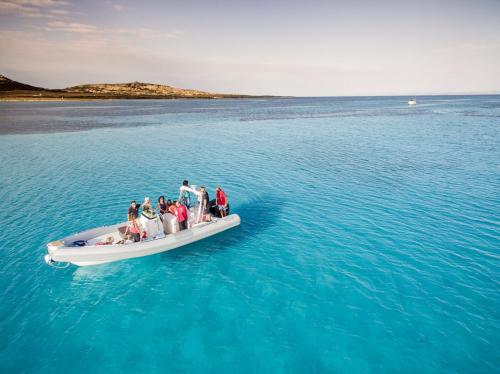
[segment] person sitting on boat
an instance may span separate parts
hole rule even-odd
[[[169,199],[167,202],[168,212],[175,215],[175,206],[172,201],[172,200]]]
[[[144,202],[142,205],[142,211],[147,213],[151,213],[152,211],[151,202],[150,204],[150,199],[149,197],[145,197]]]
[[[94,244],[96,245],[112,245],[114,241],[114,237],[112,236],[108,236],[110,237],[107,237],[105,241],[101,241]]]
[[[216,189],[216,203],[221,216],[222,217],[226,217],[227,200],[225,192],[222,190],[220,186],[219,185]]]
[[[186,206],[180,203],[180,201],[175,202],[176,211],[175,209],[175,214],[177,218],[179,224],[179,228],[181,231],[187,229],[187,221],[188,215]]]
[[[158,204],[157,207],[161,215],[162,215],[168,212],[168,207],[165,201],[165,197],[163,195],[161,196],[160,196],[158,200]]]
[[[130,206],[128,210],[128,218],[129,222],[130,220],[138,218],[138,212],[139,208],[141,205],[136,203],[136,201],[134,200],[132,200]]]
[[[181,203],[185,205],[187,209],[190,209],[191,204],[190,203],[190,192],[188,191],[183,191],[180,198],[181,202]],[[183,186],[188,187],[189,187],[189,183],[188,180],[184,180],[182,184]]]
[[[145,234],[145,233],[142,228],[142,226],[140,222],[137,218],[134,218],[128,221],[128,223],[127,230],[126,228],[125,235],[126,235],[130,233],[134,242],[139,242],[141,239]]]

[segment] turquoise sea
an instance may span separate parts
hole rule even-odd
[[[408,107],[404,97],[316,98],[231,100],[183,100],[26,103],[0,103],[0,193],[4,214],[0,227],[0,373],[168,373],[172,372],[295,373],[500,373],[500,96],[419,96],[417,107]],[[182,179],[207,186],[211,197],[218,183],[225,189],[233,211],[242,217],[242,226],[203,241],[158,255],[86,268],[53,269],[43,262],[46,243],[77,231],[125,220],[129,201],[164,194],[175,198]]]

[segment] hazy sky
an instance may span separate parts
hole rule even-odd
[[[450,93],[500,91],[500,0],[420,0],[284,1],[262,0],[242,1],[235,0],[209,1],[132,1],[0,0],[0,73],[19,81],[50,88],[58,88],[85,83],[142,81],[228,93],[299,95],[348,95]]]

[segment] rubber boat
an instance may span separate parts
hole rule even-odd
[[[102,264],[121,260],[151,255],[174,249],[206,238],[234,227],[240,225],[240,217],[236,214],[229,214],[225,217],[213,217],[210,222],[203,220],[204,214],[200,203],[189,210],[188,226],[186,230],[179,231],[177,219],[174,215],[167,213],[161,216],[155,213],[141,215],[140,221],[148,236],[139,242],[133,242],[124,239],[128,222],[124,222],[109,226],[100,227],[81,232],[47,244],[48,253],[44,259],[47,264],[56,267],[65,267],[71,264],[79,266],[86,266]],[[186,190],[192,193],[200,199],[200,192],[191,187],[181,186],[181,195]],[[210,208],[212,213],[218,213],[212,201]],[[229,213],[229,206],[226,212]]]

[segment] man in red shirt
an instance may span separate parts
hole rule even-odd
[[[219,185],[216,189],[216,203],[221,215],[221,217],[226,217],[227,200],[225,192],[222,190],[220,186]]]
[[[187,229],[187,220],[188,216],[186,206],[182,205],[178,200],[175,205],[176,207],[175,216],[176,214],[179,224],[179,228],[181,231]]]

